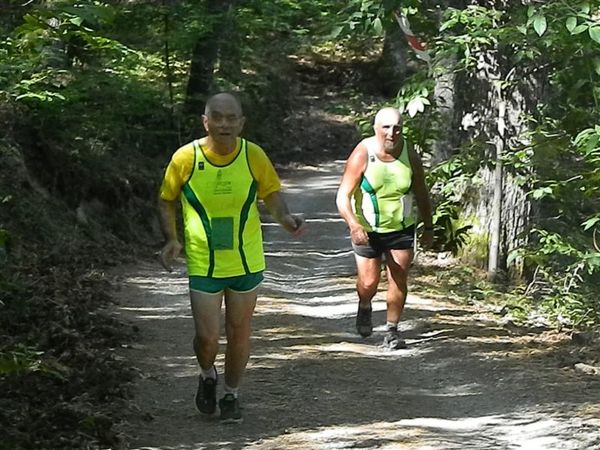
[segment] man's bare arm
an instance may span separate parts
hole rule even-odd
[[[363,245],[368,243],[368,236],[358,220],[352,209],[351,198],[354,192],[358,187],[362,179],[363,174],[366,168],[367,152],[363,144],[359,144],[352,152],[347,161],[336,197],[336,203],[338,211],[349,227],[351,236],[352,242],[359,245]]]
[[[409,150],[409,155],[413,172],[412,183],[413,187],[413,191],[419,212],[420,217],[424,225],[424,229],[421,238],[422,245],[426,248],[430,247],[433,242],[433,217],[432,219],[433,209],[428,188],[426,184],[424,171],[422,162],[420,157],[412,146]]]
[[[280,191],[276,191],[263,198],[265,205],[275,220],[287,231],[296,236],[300,236],[304,231],[305,226],[304,219],[299,215],[295,215],[290,213],[282,194]]]
[[[428,188],[425,181],[425,174],[421,158],[412,146],[409,150],[411,165],[413,172],[412,184],[415,197],[421,220],[422,220],[426,228],[433,228],[432,217],[433,210]]]
[[[181,251],[182,247],[177,235],[177,201],[168,201],[159,198],[158,204],[161,229],[166,240],[166,242],[160,254],[160,262],[168,271],[172,271],[173,263]]]

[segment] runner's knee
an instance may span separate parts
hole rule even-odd
[[[200,335],[196,334],[193,341],[194,350],[199,348],[203,348],[212,347],[216,345],[218,346],[219,340],[219,334],[213,335]]]
[[[367,277],[362,277],[358,278],[357,283],[357,288],[362,291],[367,292],[372,292],[377,290],[379,282],[379,276],[369,276]]]

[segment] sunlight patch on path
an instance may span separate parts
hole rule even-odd
[[[311,431],[301,431],[287,430],[286,434],[267,440],[257,442],[244,448],[251,450],[268,450],[275,449],[298,450],[302,449],[321,450],[360,448],[368,448],[382,450],[424,450],[493,449],[550,450],[554,449],[577,450],[582,445],[593,442],[593,436],[580,435],[581,441],[573,441],[570,436],[564,436],[571,430],[564,430],[560,422],[551,419],[525,420],[506,415],[501,416],[467,417],[457,420],[450,420],[431,417],[423,417],[392,422],[379,422],[362,425],[334,426]]]
[[[288,288],[286,293],[299,295],[295,298],[275,298],[266,296],[260,299],[257,308],[257,314],[273,313],[271,314],[286,313],[302,316],[320,318],[332,318],[355,317],[357,305],[356,294],[352,285],[349,292],[341,293],[334,293],[330,295],[317,296],[305,295],[313,293],[298,286],[294,288]],[[446,305],[435,302],[429,299],[422,298],[411,294],[406,306],[415,310],[434,312],[444,310]],[[374,312],[385,311],[387,307],[384,296],[381,292],[372,302],[372,308]],[[280,291],[274,283],[264,282],[265,288],[270,291]],[[336,290],[334,288],[348,288],[347,285],[334,283],[326,289]],[[325,289],[312,283],[312,290]],[[405,326],[407,321],[403,321],[400,326]],[[427,337],[427,333],[422,336]]]

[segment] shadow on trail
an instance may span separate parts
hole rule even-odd
[[[571,371],[561,370],[549,356],[565,343],[542,342],[533,335],[517,336],[495,323],[473,307],[410,295],[401,326],[409,349],[387,352],[380,348],[385,318],[384,285],[374,303],[375,334],[363,340],[354,333],[355,302],[353,261],[344,224],[333,214],[333,183],[316,196],[308,195],[312,188],[321,190],[318,173],[302,172],[287,181],[292,211],[304,211],[311,229],[301,241],[293,241],[278,228],[266,224],[265,234],[268,269],[254,319],[253,348],[241,392],[244,423],[236,426],[221,425],[215,418],[202,418],[193,406],[198,370],[191,346],[193,326],[189,309],[186,276],[181,266],[175,274],[160,274],[157,264],[140,265],[130,272],[119,295],[122,303],[121,314],[140,330],[139,341],[121,353],[141,370],[129,423],[124,429],[134,449],[399,449],[509,449],[600,448],[592,399],[599,398],[600,384],[596,378],[583,381]],[[222,351],[216,363],[219,371],[223,369]]]

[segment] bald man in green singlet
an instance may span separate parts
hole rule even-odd
[[[386,331],[383,343],[384,347],[393,350],[407,346],[397,330],[407,295],[407,278],[413,255],[415,228],[417,221],[413,208],[414,199],[424,226],[421,238],[423,246],[431,245],[433,237],[432,209],[421,159],[410,143],[402,136],[402,116],[396,108],[385,107],[376,114],[374,122],[374,135],[361,141],[348,158],[338,191],[336,201],[339,212],[348,225],[357,267],[357,281],[356,286],[359,302],[356,320],[356,327],[359,334],[364,337],[371,335],[373,330],[371,301],[377,292],[380,276],[382,259],[385,258],[388,284],[386,296],[387,310]]]

